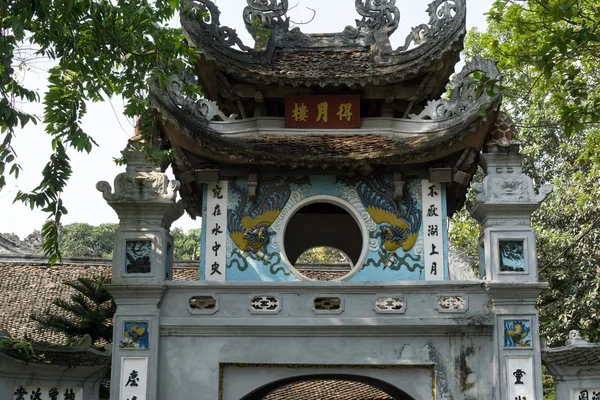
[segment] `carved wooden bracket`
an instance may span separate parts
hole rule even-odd
[[[257,173],[249,173],[248,177],[248,181],[247,183],[249,199],[253,202],[256,198],[257,177]]]
[[[401,173],[393,173],[394,195],[394,199],[397,201],[401,201],[401,200],[403,196],[403,191],[405,182]]]

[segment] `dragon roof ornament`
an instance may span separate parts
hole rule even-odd
[[[357,27],[360,29],[365,29],[369,31],[385,31],[389,36],[398,28],[400,17],[399,9],[395,5],[396,0],[355,0],[355,10],[363,17],[362,20],[356,20]]]
[[[490,80],[501,81],[502,76],[497,67],[497,62],[479,57],[475,57],[473,60],[467,61],[461,72],[454,76],[450,83],[450,94],[448,99],[438,99],[429,101],[420,114],[410,114],[408,118],[418,120],[444,120],[463,113],[467,110],[482,106],[491,103],[493,99],[500,96],[500,94],[495,94],[491,95],[485,90],[478,96],[477,94],[476,81],[473,75],[478,72],[486,75]]]
[[[288,9],[288,0],[247,0],[247,6],[243,11],[243,18],[246,28],[255,40],[263,33],[275,30],[287,31],[289,28],[289,20],[286,16]]]
[[[305,35],[297,28],[289,29],[290,21],[287,15],[288,9],[288,0],[247,0],[247,6],[243,11],[243,18],[246,28],[257,42],[253,49],[243,43],[234,29],[219,24],[220,10],[211,0],[183,0],[182,23],[192,40],[226,54],[234,59],[246,62],[260,63],[269,61],[276,47],[283,48],[317,48],[331,45],[331,36],[335,38],[335,43],[346,48],[363,49],[377,42],[375,37],[383,34],[389,37],[399,27],[400,13],[395,0],[355,0],[355,9],[362,19],[356,19],[356,28],[349,26],[342,32],[331,35]],[[398,55],[408,53],[422,46],[438,43],[463,31],[466,15],[466,0],[434,0],[428,5],[429,23],[415,26],[407,37],[404,45],[394,49],[381,49],[385,55]],[[417,47],[409,48],[413,42]]]

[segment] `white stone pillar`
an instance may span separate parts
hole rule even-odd
[[[530,225],[531,215],[552,190],[551,184],[542,186],[538,195],[534,191],[532,179],[522,173],[522,156],[517,142],[508,142],[503,145],[493,145],[485,148],[481,163],[486,173],[483,184],[473,184],[476,195],[476,204],[469,209],[470,213],[481,225],[481,234],[479,239],[480,259],[480,276],[489,282],[489,290],[495,321],[494,351],[496,362],[494,369],[500,400],[542,400],[542,378],[538,319],[536,299],[544,285],[538,282],[537,255],[534,229]]]
[[[182,202],[177,203],[176,198],[179,182],[169,180],[160,168],[145,161],[145,154],[130,147],[122,153],[127,162],[127,170],[115,178],[113,193],[108,182],[99,182],[96,188],[103,193],[103,197],[118,214],[120,222],[116,235],[113,256],[112,283],[108,288],[115,300],[117,307],[114,322],[111,388],[111,399],[122,400],[157,400],[159,340],[159,305],[164,289],[164,282],[172,279],[173,249],[173,239],[169,232],[172,223],[183,214]]]

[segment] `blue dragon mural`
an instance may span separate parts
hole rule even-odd
[[[244,254],[262,260],[264,264],[277,265],[281,259],[278,253],[269,254],[267,249],[270,239],[269,229],[278,217],[288,201],[292,190],[292,185],[298,185],[311,184],[307,176],[299,178],[291,177],[284,179],[277,177],[259,179],[255,201],[251,201],[247,190],[240,187],[234,180],[229,183],[229,190],[239,196],[234,208],[228,211],[228,226],[229,234],[233,242]],[[243,269],[248,268],[235,260],[239,264],[238,268]],[[271,258],[278,260],[271,263]],[[276,273],[281,267],[271,273]]]

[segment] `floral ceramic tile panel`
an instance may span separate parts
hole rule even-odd
[[[531,321],[527,319],[522,320],[504,320],[504,348],[532,348]]]
[[[143,349],[148,349],[149,345],[148,321],[126,321],[123,325],[123,334],[122,339],[120,343],[120,348]]]
[[[128,240],[126,243],[126,273],[130,274],[133,273],[143,274],[152,272],[151,271],[152,242],[149,240]]]
[[[524,240],[499,240],[500,264],[500,271],[505,272],[527,272],[525,263],[524,244]]]

